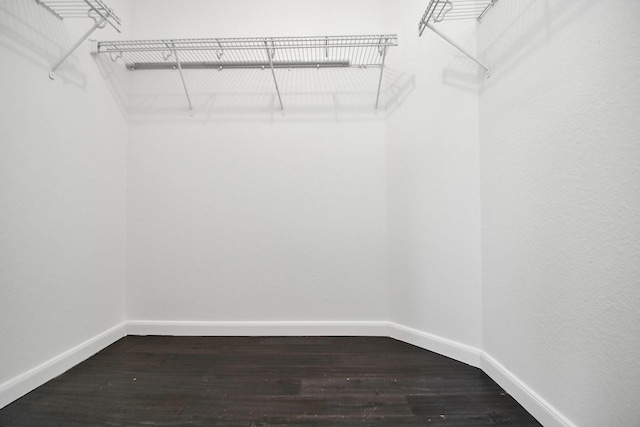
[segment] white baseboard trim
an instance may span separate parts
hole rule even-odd
[[[394,323],[373,321],[367,322],[199,322],[177,321],[128,321],[104,332],[32,369],[0,385],[0,409],[90,357],[126,335],[212,336],[373,336],[390,337],[445,356],[481,369],[495,381],[539,421],[546,427],[577,427],[573,423],[490,355],[476,348],[451,340]]]
[[[158,335],[181,336],[388,336],[388,322],[382,322],[287,322],[219,322],[160,321],[128,321],[126,330],[128,335]]]
[[[487,353],[483,353],[481,369],[508,393],[530,413],[542,424],[546,427],[575,427],[577,426],[564,416],[564,415],[531,389],[522,381],[491,356]]]
[[[482,360],[482,352],[476,348],[451,340],[401,325],[392,323],[389,325],[390,337],[445,356],[467,364],[474,367],[480,367]]]
[[[90,339],[34,368],[0,384],[0,408],[2,408],[52,379],[60,375],[76,365],[82,362],[126,335],[125,324],[123,323]]]
[[[202,336],[374,336],[391,337],[452,358],[479,368],[483,357],[481,351],[470,346],[393,323],[372,321],[368,322],[320,322],[236,322],[164,321],[129,321],[126,325],[127,334],[132,335]]]

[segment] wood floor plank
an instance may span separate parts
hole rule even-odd
[[[14,427],[37,426],[149,425],[178,426],[346,426],[515,426],[532,427],[541,425],[481,370],[390,338],[360,337],[154,337],[128,336],[17,401],[0,410],[0,426]]]

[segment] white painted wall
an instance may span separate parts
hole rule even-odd
[[[494,70],[486,82],[475,65],[430,33],[417,39],[417,21],[424,9],[424,1],[252,0],[110,1],[125,18],[131,6],[130,38],[245,36],[399,32],[401,45],[390,52],[381,97],[387,111],[372,115],[377,75],[370,70],[277,71],[288,116],[280,116],[269,73],[186,71],[196,112],[189,118],[179,77],[173,72],[128,73],[108,61],[79,53],[63,66],[55,83],[47,78],[48,62],[85,28],[79,23],[59,24],[34,3],[12,0],[0,5],[0,44],[2,99],[0,106],[0,270],[3,296],[0,302],[0,390],[44,363],[109,330],[123,321],[276,322],[365,322],[374,331],[390,322],[399,336],[426,338],[427,346],[456,346],[498,366],[511,393],[519,383],[527,388],[529,409],[548,425],[632,425],[640,418],[633,398],[639,393],[638,235],[639,128],[634,119],[640,102],[636,78],[640,35],[632,19],[640,14],[639,5],[629,0],[616,10],[594,0],[579,2],[510,0],[498,3],[479,28],[479,49]],[[473,48],[472,28],[453,24],[446,31]],[[542,409],[547,404],[560,419]]]
[[[129,241],[128,318],[133,321],[205,321],[214,322],[269,321],[387,321],[476,349],[481,345],[477,68],[455,56],[451,47],[434,38],[417,39],[416,26],[425,5],[420,1],[385,2],[381,1],[228,1],[183,3],[135,1],[133,38],[400,33],[400,46],[390,50],[381,99],[387,110],[378,116],[371,115],[378,75],[376,70],[277,71],[287,116],[280,116],[270,74],[259,71],[184,71],[196,114],[189,119],[186,100],[177,72],[131,72],[128,219]],[[469,43],[470,27],[455,26],[450,29]],[[387,262],[390,258],[393,272],[389,279]]]
[[[393,104],[393,113],[388,116],[386,132],[388,196],[390,286],[393,322],[474,349],[481,349],[480,214],[478,124],[478,69],[474,63],[460,56],[459,52],[428,30],[419,39],[417,26],[426,6],[424,1],[389,2],[385,14],[400,34],[401,46],[398,54],[389,58],[390,76],[407,83],[411,92]],[[458,22],[442,28],[448,35],[473,49],[473,25]]]
[[[127,318],[133,321],[196,321],[207,322],[278,321],[367,321],[388,319],[385,145],[384,115],[373,115],[377,75],[369,70],[277,70],[288,116],[280,116],[269,71],[185,71],[185,77],[194,101],[195,115],[190,119],[178,74],[170,72],[132,72],[131,119],[129,149]],[[378,33],[385,27],[381,1],[224,1],[138,1],[134,3],[134,38],[259,36]]]
[[[28,376],[38,376],[37,368],[120,324],[124,321],[126,148],[127,128],[126,122],[99,70],[84,46],[59,68],[55,82],[48,79],[49,63],[90,26],[91,22],[64,24],[34,1],[6,0],[0,7],[0,195],[0,408],[26,391],[23,386],[32,386]]]
[[[386,317],[385,199],[383,125],[375,122],[319,123],[292,123],[280,118],[270,124],[253,123],[203,124],[189,121],[169,124],[141,124],[132,126],[129,153],[129,237],[128,320],[262,321],[377,320]]]
[[[576,426],[633,426],[640,421],[637,399],[640,394],[640,261],[640,144],[640,128],[637,117],[640,107],[640,30],[636,22],[640,14],[640,3],[632,0],[615,2],[550,0],[544,2],[515,0],[499,2],[480,27],[480,45],[494,73],[482,88],[480,108],[483,262],[484,350]],[[552,419],[538,411],[537,415],[553,426]]]

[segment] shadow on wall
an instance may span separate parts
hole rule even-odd
[[[596,3],[597,0],[591,0],[579,2],[557,2],[552,6],[548,0],[511,0],[507,2],[498,2],[468,35],[462,36],[462,39],[452,37],[461,47],[470,52],[478,52],[477,57],[491,69],[491,76],[487,78],[485,71],[453,46],[449,46],[452,58],[443,72],[442,78],[443,84],[467,91],[474,92],[478,90],[479,84],[490,85],[528,56],[557,31],[561,30],[567,23]],[[454,26],[447,28],[448,23],[444,22],[438,28],[448,35],[457,32],[460,37],[460,31]],[[439,43],[448,44],[437,35],[427,30],[423,36],[438,39]],[[499,66],[499,73],[494,73],[493,66]]]
[[[64,21],[34,1],[16,0],[1,0],[0,5],[0,45],[9,50],[21,56],[42,70],[42,77],[48,79],[50,66],[75,42],[70,38]],[[86,77],[80,68],[78,59],[72,55],[56,70],[56,78],[66,84],[72,84],[81,88],[86,87]]]
[[[128,118],[128,98],[127,81],[126,77],[127,71],[119,64],[99,56],[94,56],[95,61],[103,79],[105,80],[121,113],[124,118]]]
[[[415,87],[415,77],[387,67],[384,71],[380,95],[378,113],[375,109],[380,73],[380,68],[365,68],[279,69],[275,70],[284,109],[283,115],[271,71],[258,69],[191,69],[183,70],[186,85],[193,108],[193,117],[190,117],[189,103],[178,70],[144,70],[119,72],[126,67],[118,62],[114,62],[106,55],[97,55],[96,60],[119,103],[127,106],[127,115],[132,122],[197,120],[202,122],[223,121],[272,121],[284,115],[290,118],[318,121],[335,120],[376,120],[376,115],[384,117],[393,113]]]
[[[123,64],[111,61],[107,55],[97,55],[94,59],[124,116],[133,121],[181,121],[187,119],[203,121],[255,120],[272,121],[283,115],[270,70],[184,70],[185,79],[193,107],[194,117],[190,117],[189,105],[177,70],[128,71]],[[277,69],[276,74],[286,115],[290,118],[316,121],[373,120],[391,115],[415,87],[415,77],[387,67],[384,71],[377,111],[376,106],[380,76],[380,68],[318,69]],[[91,23],[87,19],[63,20],[34,0],[1,0],[0,5],[0,45],[24,58],[42,71],[43,79],[48,79],[50,68],[77,39],[75,32],[83,33]],[[55,74],[57,81],[86,89],[87,76],[83,71],[83,56],[88,53],[85,43],[60,65]]]
[[[442,39],[437,34],[429,32],[427,35],[427,29],[422,37],[433,37],[446,46],[451,56],[450,60],[442,75],[442,81],[445,85],[454,87],[467,92],[477,92],[479,87],[479,83],[486,78],[486,71],[465,55]],[[465,33],[460,33],[453,37],[467,52],[476,52],[477,36],[475,29],[475,25],[469,27],[469,31]],[[444,26],[444,33],[449,33]],[[457,39],[463,35],[464,34],[464,39]],[[441,25],[445,26],[449,23],[446,22]]]
[[[472,61],[464,55],[460,53],[455,55],[456,51],[454,49],[454,57],[447,68],[443,72],[442,80],[445,85],[457,88],[457,89],[469,92],[477,92],[479,87],[479,83],[486,78],[486,74],[485,70],[478,66]],[[475,43],[475,37],[469,42],[469,44]]]
[[[534,52],[557,32],[562,30],[570,21],[574,20],[592,6],[601,1],[595,0],[551,2],[547,0],[517,0],[519,1],[498,2],[484,18],[478,31],[479,56],[488,63],[488,67],[499,67],[496,73],[492,71],[491,78],[485,80],[484,88],[494,84],[505,74],[515,67]]]

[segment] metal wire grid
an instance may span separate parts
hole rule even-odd
[[[361,67],[382,67],[386,50],[389,46],[397,46],[397,35],[359,35],[353,36],[231,38],[146,40],[130,41],[108,41],[98,42],[97,52],[109,54],[114,61],[121,59],[129,69],[160,69],[173,68],[179,60],[181,68],[286,68]]]
[[[55,15],[61,19],[68,18],[90,18],[96,20],[103,19],[118,31],[120,31],[121,21],[119,17],[101,0],[36,0],[36,2],[44,6]]]
[[[419,35],[421,36],[426,28],[428,28],[453,46],[470,59],[475,62],[486,71],[487,77],[490,77],[490,71],[487,65],[482,62],[473,54],[469,52],[462,46],[434,27],[434,24],[447,20],[456,20],[473,19],[480,21],[487,12],[498,0],[431,0],[426,10],[419,23]]]
[[[431,0],[420,22],[420,31],[422,32],[429,21],[436,23],[446,20],[455,20],[474,19],[478,20],[482,18],[486,12],[497,0]]]

